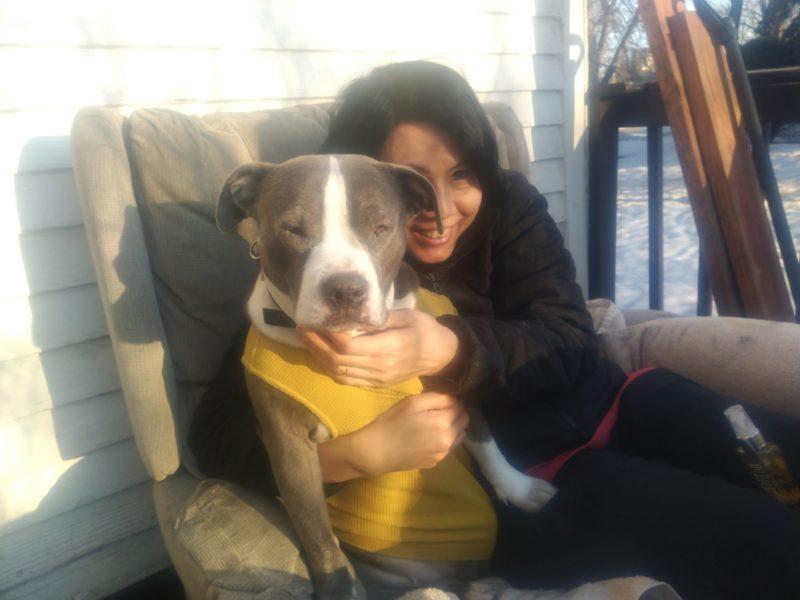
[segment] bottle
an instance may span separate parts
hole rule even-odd
[[[761,433],[752,421],[742,405],[736,404],[723,411],[731,425],[739,443],[737,450],[740,459],[748,469],[764,491],[784,504],[790,505],[800,510],[800,488],[788,468],[782,453],[776,445],[766,441]]]

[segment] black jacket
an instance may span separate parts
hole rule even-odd
[[[558,228],[548,212],[545,198],[518,173],[503,172],[499,191],[485,199],[474,222],[458,242],[451,259],[428,270],[417,264],[423,286],[448,296],[459,310],[459,317],[447,316],[438,319],[458,335],[460,350],[454,366],[443,377],[431,378],[430,384],[444,390],[478,396],[496,438],[513,463],[523,468],[565,449],[586,442],[609,407],[625,376],[618,367],[599,356],[598,342],[580,289],[575,280],[575,267]]]

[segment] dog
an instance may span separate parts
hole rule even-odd
[[[405,224],[423,210],[435,212],[441,232],[435,190],[425,178],[412,169],[355,155],[301,156],[281,164],[253,163],[240,166],[229,176],[220,194],[216,214],[217,226],[225,232],[235,229],[251,243],[251,256],[260,261],[261,270],[246,307],[252,330],[297,352],[304,352],[294,325],[330,331],[379,330],[394,307],[414,308],[417,279],[402,261],[405,251]],[[358,592],[352,567],[340,548],[329,519],[316,445],[331,438],[331,428],[292,395],[248,371],[247,385],[280,494],[304,550],[317,594],[322,598],[355,598]],[[499,498],[531,512],[540,509],[556,492],[549,483],[518,472],[504,459],[479,411],[467,406],[471,421],[464,443]]]

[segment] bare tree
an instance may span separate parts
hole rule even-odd
[[[800,0],[759,0],[761,11],[761,18],[758,26],[756,29],[756,34],[763,37],[769,37],[782,38],[788,29],[792,28],[792,23],[797,21],[800,8]]]
[[[635,16],[638,5],[637,0],[589,0],[589,37],[590,51],[589,56],[590,80],[592,84],[599,82],[608,68],[628,25]],[[742,44],[759,37],[788,37],[792,35],[800,40],[800,0],[744,0],[740,17],[739,38]],[[614,72],[616,79],[624,81],[639,80],[652,76],[653,64],[643,26],[639,23],[628,38],[617,59]],[[730,0],[710,0],[711,4],[722,14],[727,14],[731,7]]]
[[[590,48],[589,57],[590,83],[594,84],[598,82],[607,68],[616,49],[629,23],[633,19],[637,9],[637,0],[591,0],[589,8],[589,44]]]
[[[762,4],[767,0],[745,0],[743,4],[741,17],[739,27],[739,43],[742,44],[756,36],[758,27],[761,20],[762,8]]]
[[[749,69],[758,69],[794,66],[800,64],[800,0],[758,0],[759,12],[757,23],[752,27],[752,35],[743,45],[742,50],[745,63]]]

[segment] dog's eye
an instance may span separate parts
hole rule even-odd
[[[375,237],[379,237],[385,233],[389,228],[388,226],[383,224],[378,224],[373,230],[373,234]]]
[[[302,226],[298,225],[285,225],[282,227],[282,231],[293,236],[301,237],[305,237],[305,232]]]

